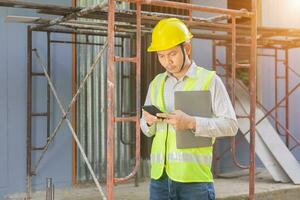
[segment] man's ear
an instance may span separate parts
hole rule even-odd
[[[191,54],[192,46],[190,42],[186,42],[184,45],[185,50],[187,55],[188,55],[189,58],[191,58]]]

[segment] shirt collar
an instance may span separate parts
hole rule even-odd
[[[186,77],[194,79],[196,78],[196,70],[197,66],[193,60],[188,70],[185,75],[184,75],[182,79],[186,78]],[[173,77],[172,74],[167,71],[166,72],[166,78]]]

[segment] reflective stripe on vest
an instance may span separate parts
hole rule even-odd
[[[156,179],[160,178],[165,166],[168,176],[173,180],[181,182],[212,182],[213,178],[211,172],[212,150],[212,146],[208,147],[184,149],[176,149],[176,140],[175,131],[173,127],[162,122],[156,124],[156,133],[153,140],[151,151],[151,178]],[[207,70],[198,66],[196,69],[196,78],[194,79],[188,77],[183,88],[183,91],[199,90],[208,90],[209,88],[215,72]],[[167,74],[166,72],[160,74],[155,77],[151,84],[151,104],[157,106],[160,110],[165,111],[164,94],[164,87]],[[166,152],[168,156],[164,156]],[[166,138],[167,140],[167,146],[166,143]]]
[[[204,154],[200,155],[188,153],[189,152],[170,152],[172,153],[168,153],[168,161],[171,162],[182,162],[197,163],[195,164],[200,163],[205,164],[210,166],[211,164],[212,159],[211,155],[207,154],[208,155]],[[151,162],[159,164],[160,163],[164,163],[164,155],[160,153],[156,154],[151,154]]]

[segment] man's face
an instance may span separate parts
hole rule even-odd
[[[168,72],[173,74],[176,73],[180,72],[181,67],[183,62],[183,58],[182,51],[180,47],[181,46],[177,46],[170,49],[157,52],[159,61],[161,64]]]

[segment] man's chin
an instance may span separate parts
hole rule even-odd
[[[178,73],[178,70],[174,69],[169,69],[167,70],[168,72],[173,74],[174,73]]]

